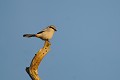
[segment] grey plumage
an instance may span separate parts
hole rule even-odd
[[[27,37],[28,38],[32,37],[36,37],[46,41],[46,40],[50,40],[52,37],[55,31],[57,31],[55,26],[53,25],[51,25],[49,26],[36,34],[24,34],[23,37]]]

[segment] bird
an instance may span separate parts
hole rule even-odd
[[[23,37],[31,38],[32,37],[36,37],[41,39],[45,41],[49,41],[53,36],[54,32],[57,31],[56,27],[53,25],[51,25],[47,27],[41,31],[35,34],[24,34]]]

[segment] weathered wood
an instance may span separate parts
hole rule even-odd
[[[26,71],[29,75],[32,80],[40,80],[40,78],[38,74],[38,67],[40,63],[44,57],[49,51],[50,49],[50,45],[51,45],[49,41],[45,41],[43,48],[40,49],[35,55],[31,62],[30,67],[26,67]]]

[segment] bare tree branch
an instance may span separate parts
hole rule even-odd
[[[38,67],[40,63],[44,57],[49,51],[50,49],[50,45],[51,45],[49,41],[45,41],[43,48],[40,49],[35,55],[31,62],[30,67],[26,67],[26,71],[29,75],[32,80],[41,80],[38,74]]]

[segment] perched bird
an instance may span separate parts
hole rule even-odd
[[[56,27],[53,25],[51,25],[49,26],[36,34],[24,34],[23,37],[28,37],[28,38],[32,37],[36,37],[41,39],[45,41],[47,40],[48,41],[51,39],[55,31],[57,31]]]

